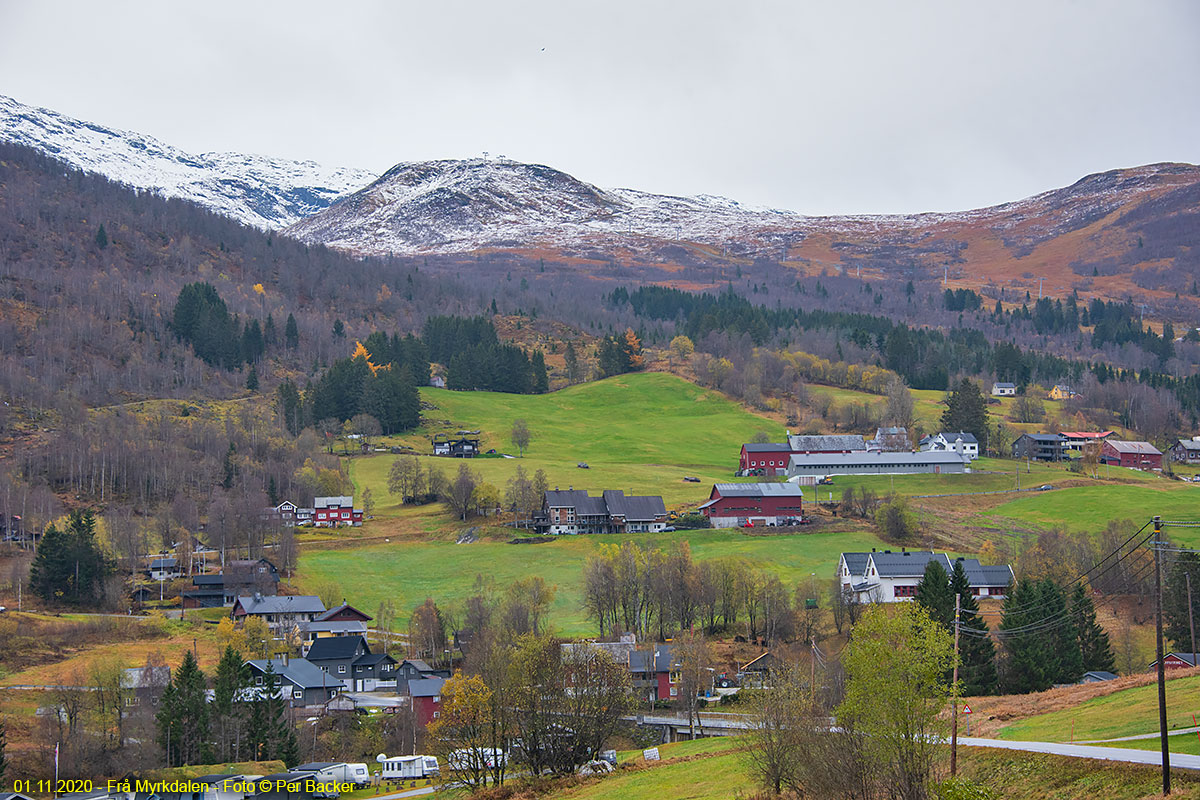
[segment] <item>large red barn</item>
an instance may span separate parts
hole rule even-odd
[[[1101,460],[1109,465],[1146,470],[1160,470],[1162,466],[1162,452],[1148,442],[1136,441],[1107,440],[1102,444],[1101,455]]]
[[[708,501],[700,506],[700,511],[706,515],[714,528],[743,526],[747,524],[767,526],[784,524],[784,520],[800,518],[802,511],[803,490],[796,483],[731,483],[714,485]]]

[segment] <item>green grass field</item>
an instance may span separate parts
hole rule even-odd
[[[538,574],[557,589],[550,620],[560,634],[576,636],[595,634],[595,623],[588,621],[582,607],[582,570],[587,557],[601,546],[629,539],[648,546],[670,547],[679,542],[688,542],[695,560],[729,556],[743,557],[778,574],[790,588],[812,579],[821,588],[832,578],[839,554],[844,550],[863,550],[881,544],[873,534],[862,532],[826,532],[780,536],[751,536],[738,531],[699,530],[653,535],[566,536],[545,545],[515,545],[489,540],[460,545],[445,541],[401,542],[345,549],[304,552],[296,581],[303,590],[330,580],[337,583],[347,598],[370,614],[384,598],[394,598],[402,609],[414,608],[430,596],[441,605],[454,605],[468,597],[477,575],[489,576],[500,588],[519,578]]]
[[[1006,518],[1040,526],[1064,526],[1072,531],[1101,531],[1111,519],[1148,520],[1156,514],[1166,519],[1197,519],[1200,515],[1200,486],[1141,475],[1143,482],[1121,485],[1103,484],[1022,495],[981,515],[1000,522]],[[1200,544],[1200,528],[1167,528],[1167,534],[1173,541],[1190,546]]]
[[[1127,689],[1086,701],[1071,709],[1056,711],[1028,718],[1004,727],[999,734],[1000,738],[1020,740],[1059,742],[1076,741],[1106,739],[1154,732],[1158,729],[1157,690],[1155,684]],[[1167,705],[1169,729],[1193,727],[1193,713],[1200,717],[1200,675],[1167,681]]]
[[[547,797],[576,800],[645,800],[649,798],[680,800],[724,800],[750,794],[754,788],[743,759],[738,753],[729,751],[741,744],[734,738],[713,738],[660,746],[660,755],[663,760],[704,754],[709,757],[633,771],[622,771],[587,785],[557,792]]]

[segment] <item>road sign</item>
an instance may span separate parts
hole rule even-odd
[[[658,748],[653,748],[643,750],[643,758],[647,761],[656,761],[660,760],[660,756]]]
[[[966,714],[971,714],[972,712],[969,706],[968,705],[964,705],[963,713]]]

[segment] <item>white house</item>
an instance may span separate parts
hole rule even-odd
[[[996,382],[992,384],[991,393],[992,396],[1016,396],[1016,384],[1009,382]]]
[[[953,561],[944,553],[909,551],[903,548],[899,553],[889,550],[866,553],[842,553],[838,564],[838,579],[843,591],[861,603],[900,602],[912,599],[930,561],[938,560],[949,575],[953,568]],[[975,597],[1004,597],[1014,578],[1012,568],[1007,565],[985,566],[977,559],[960,558]]]
[[[924,437],[919,444],[919,452],[953,452],[972,460],[979,458],[979,442],[973,434],[965,432],[941,432]]]

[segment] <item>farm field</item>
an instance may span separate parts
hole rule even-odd
[[[702,530],[650,535],[565,536],[547,544],[514,545],[492,539],[459,545],[450,541],[402,542],[369,545],[351,549],[311,550],[304,552],[295,582],[305,591],[328,581],[336,582],[347,597],[369,613],[390,596],[401,608],[413,608],[430,596],[441,605],[458,603],[468,596],[478,574],[489,578],[501,587],[526,576],[539,575],[557,589],[549,618],[559,634],[574,636],[595,634],[595,624],[587,619],[582,603],[582,569],[589,554],[628,539],[649,546],[667,548],[687,542],[696,561],[722,557],[742,557],[775,572],[789,588],[812,578],[821,588],[832,579],[839,554],[845,550],[867,550],[882,543],[873,533],[838,527],[832,530],[790,535],[749,535],[737,530]]]
[[[1143,522],[1158,514],[1165,519],[1195,520],[1200,517],[1200,486],[1160,478],[1152,483],[1115,485],[1109,483],[1072,487],[1068,489],[1025,494],[993,508],[983,515],[999,522],[1009,519],[1040,526],[1061,525],[1071,530],[1092,532],[1104,529],[1110,519],[1119,518]],[[1200,528],[1168,528],[1166,533],[1174,542],[1190,546],[1200,543]]]

